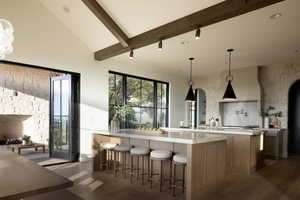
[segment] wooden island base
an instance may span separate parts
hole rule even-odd
[[[172,141],[172,137],[168,143],[168,138],[164,137],[164,141],[160,141],[159,137],[141,139],[143,138],[136,139],[134,134],[124,134],[124,136],[108,135],[96,133],[93,136],[94,170],[101,170],[99,167],[102,160],[100,159],[106,159],[103,155],[99,144],[102,142],[113,142],[119,144],[126,144],[132,146],[141,146],[148,147],[153,150],[168,150],[177,153],[183,154],[187,156],[186,179],[186,200],[196,200],[202,189],[205,189],[209,187],[218,185],[222,183],[225,177],[226,169],[226,140],[222,136],[219,140],[203,141],[198,139],[195,143],[193,139],[188,139],[183,141],[177,142]],[[154,163],[154,171],[159,171],[159,167],[158,163]],[[182,176],[180,168],[177,174],[179,178]],[[167,175],[168,173],[169,167],[165,167],[164,169]],[[129,167],[129,159],[127,159],[127,164]],[[146,170],[148,165],[145,164]]]

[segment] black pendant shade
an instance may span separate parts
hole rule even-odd
[[[231,82],[231,79],[230,81],[229,79],[228,84],[223,97],[224,100],[235,99],[237,98],[233,89]]]
[[[227,50],[229,54],[229,67],[228,76],[227,74],[226,78],[228,82],[228,84],[223,97],[224,100],[232,100],[237,99],[237,98],[234,91],[231,83],[233,79],[233,77],[231,73],[231,53],[235,50],[233,49],[229,49]]]
[[[185,101],[191,102],[196,101],[196,98],[191,84],[190,87],[188,91],[187,95],[185,99]]]
[[[185,101],[189,102],[193,102],[197,100],[196,99],[192,86],[192,61],[195,59],[193,58],[189,58],[190,62],[190,74],[189,79],[190,87],[188,91],[187,95],[185,99]]]

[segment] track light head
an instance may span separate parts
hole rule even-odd
[[[129,55],[129,59],[133,59],[134,58],[134,54],[133,50],[131,50]]]
[[[161,51],[163,50],[163,44],[161,39],[158,44],[158,50]]]
[[[196,32],[195,37],[196,40],[200,39],[201,32],[200,28],[197,28]]]

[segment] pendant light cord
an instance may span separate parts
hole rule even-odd
[[[229,77],[231,77],[231,52],[229,52]]]
[[[229,52],[229,61],[228,65],[229,63],[229,68],[228,75],[226,77],[227,81],[232,81],[233,79],[233,77],[231,73],[231,54],[233,50],[234,49],[230,49],[226,50]]]
[[[190,60],[190,82],[189,80],[190,84],[191,86],[192,78],[192,60]]]

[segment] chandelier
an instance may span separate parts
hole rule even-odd
[[[14,40],[13,32],[14,32],[12,24],[8,21],[4,19],[0,19],[0,59],[4,59],[5,56],[11,53],[12,53],[13,49],[12,44]]]

